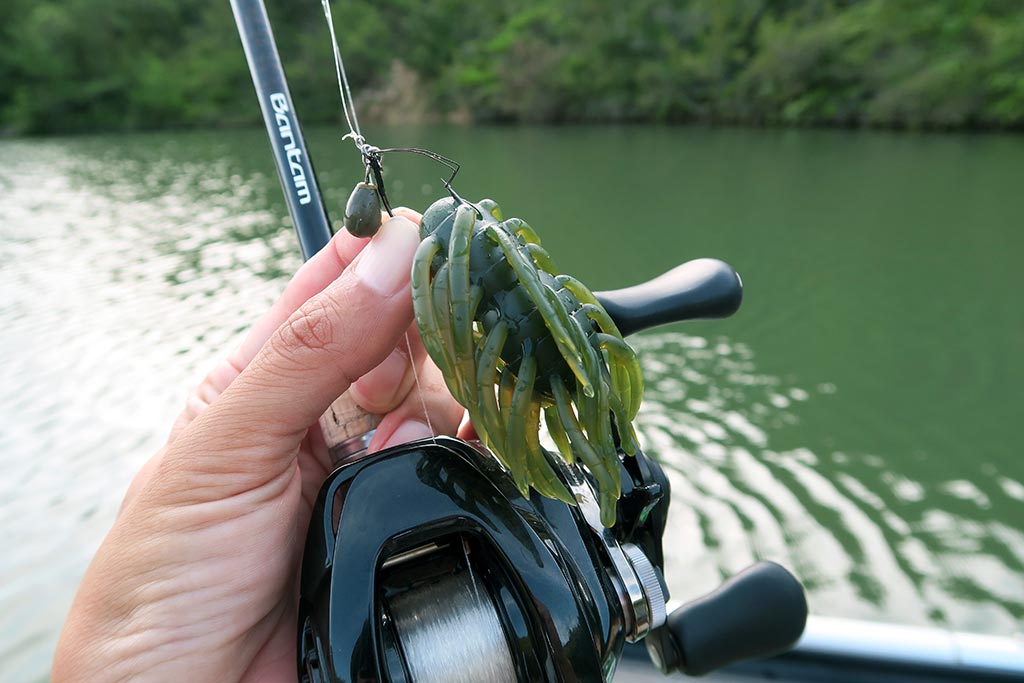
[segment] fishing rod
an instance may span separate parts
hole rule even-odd
[[[303,258],[307,260],[327,244],[332,235],[329,219],[292,100],[267,13],[263,0],[230,0],[236,23],[257,95],[290,216],[297,234]]]
[[[265,5],[263,0],[230,0],[233,13],[261,110],[279,178],[303,258],[307,260],[323,248],[330,241],[333,232],[291,96]],[[320,420],[320,426],[335,462],[365,449],[380,418],[361,409],[346,393],[338,398]]]

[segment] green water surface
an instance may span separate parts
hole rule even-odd
[[[1024,471],[1018,430],[1024,420],[1024,321],[1020,269],[1024,253],[1024,137],[638,127],[552,128],[427,128],[366,130],[375,144],[425,146],[463,163],[455,187],[467,198],[489,197],[532,224],[561,268],[599,290],[636,283],[696,256],[722,257],[740,271],[746,287],[743,309],[731,320],[680,324],[636,338],[649,390],[638,424],[643,442],[673,473],[672,517],[667,538],[669,584],[676,599],[692,598],[759,557],[781,560],[806,582],[813,612],[1009,635],[1024,624]],[[161,441],[186,391],[269,303],[299,262],[264,133],[252,130],[0,142],[0,433],[0,526],[10,552],[0,555],[0,665],[21,681],[41,679],[75,585],[112,518],[131,474]],[[353,148],[334,130],[306,131],[333,218],[361,172]],[[440,170],[421,158],[396,158],[389,165],[389,192],[396,203],[422,209],[441,194]]]

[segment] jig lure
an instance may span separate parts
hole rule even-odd
[[[616,503],[621,494],[621,473],[615,438],[626,454],[635,455],[639,449],[632,423],[640,407],[643,385],[638,360],[601,304],[580,281],[558,272],[533,229],[520,218],[503,219],[497,203],[486,199],[474,204],[464,201],[450,187],[460,166],[450,159],[420,148],[379,148],[369,144],[361,132],[331,17],[329,0],[321,0],[331,36],[342,107],[350,131],[343,138],[352,140],[364,161],[365,179],[354,188],[345,208],[345,226],[354,236],[371,237],[381,226],[382,211],[393,215],[383,179],[382,155],[393,152],[410,152],[430,157],[452,171],[445,184],[451,195],[432,204],[422,217],[420,231],[423,240],[415,256],[411,281],[416,320],[428,353],[440,369],[452,394],[468,411],[478,435],[510,473],[525,496],[531,488],[572,505],[577,502],[555,470],[539,438],[541,413],[562,458],[571,465],[579,460],[591,473],[596,483],[602,523],[610,528],[616,520]]]
[[[468,410],[478,435],[510,472],[518,488],[526,494],[531,486],[541,494],[573,504],[574,498],[556,474],[539,439],[541,413],[561,456],[570,464],[581,461],[596,480],[603,524],[612,526],[621,489],[620,472],[615,436],[626,454],[633,455],[639,450],[632,424],[640,406],[643,387],[638,359],[602,306],[586,286],[570,276],[559,273],[533,229],[519,217],[504,220],[499,206],[489,198],[472,205],[451,191],[452,197],[437,200],[423,215],[420,228],[422,242],[413,261],[412,287],[415,316],[427,351],[441,370],[454,397]]]

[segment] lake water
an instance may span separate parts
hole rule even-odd
[[[669,466],[674,486],[668,548],[668,579],[675,599],[692,598],[758,558],[781,560],[806,583],[812,612],[1008,635],[1024,626],[1024,460],[1020,443],[1024,418],[1024,307],[1021,283],[1024,240],[1024,137],[598,127],[533,129],[371,128],[367,136],[377,144],[426,146],[463,163],[456,187],[467,198],[490,197],[534,226],[561,267],[599,290],[629,285],[694,257],[715,256],[734,264],[747,285],[743,310],[731,320],[679,324],[635,338],[649,388],[637,426],[647,448]],[[0,681],[44,681],[57,634],[84,567],[111,522],[131,475],[160,444],[188,389],[270,303],[300,262],[264,134],[256,130],[0,141]],[[353,148],[334,130],[307,131],[327,201],[335,218],[360,170]],[[389,165],[389,191],[395,202],[422,209],[440,194],[439,170],[422,158],[395,158]]]

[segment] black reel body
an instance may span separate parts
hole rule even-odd
[[[302,579],[300,667],[310,681],[372,681],[396,683],[431,678],[430,665],[407,650],[426,645],[415,621],[436,616],[446,606],[433,604],[426,596],[441,591],[451,606],[492,610],[502,638],[487,651],[472,654],[489,659],[496,680],[533,681],[605,681],[614,670],[626,639],[639,625],[602,538],[585,517],[587,483],[571,475],[567,477],[585,499],[579,508],[535,494],[525,499],[498,463],[478,447],[455,439],[438,438],[392,448],[338,469],[325,483],[317,502],[306,548]],[[645,521],[617,529],[634,548],[661,563],[660,539],[666,505],[657,505],[667,493],[667,482],[657,464],[641,456],[648,467],[649,481],[633,480],[621,499],[624,507],[647,510]],[[446,653],[430,653],[430,657],[451,657],[449,666],[486,670],[458,657],[458,643],[481,634],[456,631],[474,626],[486,628],[486,614],[482,622],[447,620],[453,633]],[[446,674],[445,680],[463,680],[438,664],[436,675]],[[433,609],[430,615],[409,613],[422,606]]]
[[[553,458],[556,472],[576,500],[576,505],[518,491],[511,476],[483,446],[440,436],[392,448],[343,465],[326,479],[314,508],[303,560],[299,617],[299,675],[303,683],[447,683],[544,681],[554,683],[610,681],[625,645],[645,638],[653,661],[662,670],[699,675],[743,658],[775,654],[792,646],[802,633],[808,609],[800,583],[777,564],[761,563],[729,580],[718,591],[666,614],[663,540],[670,497],[668,479],[659,464],[641,452],[630,458],[619,452],[622,486],[614,527],[604,528],[590,476]],[[636,331],[669,321],[730,316],[740,305],[742,286],[735,272],[721,261],[699,258],[636,287],[596,295],[622,330]]]

